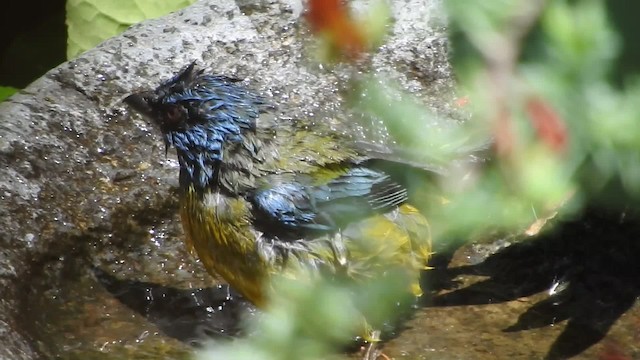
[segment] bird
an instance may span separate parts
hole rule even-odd
[[[268,305],[270,280],[281,274],[293,276],[301,269],[326,277],[345,277],[354,281],[370,279],[391,266],[402,267],[412,280],[407,290],[417,296],[423,293],[419,283],[420,271],[427,269],[432,250],[430,227],[426,217],[410,200],[408,187],[390,169],[414,168],[373,147],[369,147],[332,128],[328,122],[320,119],[303,121],[280,115],[275,105],[239,79],[198,70],[193,62],[154,89],[134,93],[123,99],[134,111],[152,120],[162,133],[166,152],[173,146],[179,162],[180,216],[188,248],[194,252],[211,275],[220,276],[242,295],[258,307]]]

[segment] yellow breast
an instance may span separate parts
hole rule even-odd
[[[190,249],[195,252],[209,273],[214,276],[221,275],[231,286],[256,305],[260,306],[264,304],[263,286],[268,280],[268,266],[257,252],[256,235],[251,227],[248,208],[244,200],[227,197],[216,193],[199,194],[191,187],[183,196],[181,200],[181,218],[186,235],[185,242]]]

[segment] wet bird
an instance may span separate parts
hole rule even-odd
[[[413,280],[410,289],[416,296],[421,294],[418,278],[421,270],[425,269],[431,253],[431,240],[427,219],[409,202],[408,190],[386,170],[384,164],[394,163],[393,169],[404,166],[331,129],[329,125],[321,122],[303,122],[277,115],[274,106],[234,78],[207,74],[192,64],[154,90],[130,95],[124,101],[138,112],[152,119],[162,131],[166,148],[175,147],[180,167],[181,220],[186,234],[186,242],[213,276],[219,275],[248,299],[260,307],[268,303],[268,283],[275,274],[295,274],[300,268],[326,276],[343,276],[356,280],[370,278],[392,266],[404,268]]]

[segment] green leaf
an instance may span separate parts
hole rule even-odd
[[[548,53],[553,54],[556,67],[564,67],[569,74],[575,74],[590,83],[602,78],[611,68],[612,63],[619,52],[619,40],[617,34],[608,19],[605,2],[601,0],[585,0],[577,2],[565,0],[555,2],[553,6],[548,7],[542,18],[542,25],[547,38]]]
[[[85,51],[97,45],[103,41],[120,33],[132,25],[147,19],[159,17],[192,4],[196,0],[143,0],[123,1],[101,0],[67,0],[66,8],[67,14],[66,22],[68,31],[67,46],[67,58],[72,58]]]
[[[5,86],[0,86],[0,102],[1,102],[8,98],[18,91],[19,89],[11,87]]]

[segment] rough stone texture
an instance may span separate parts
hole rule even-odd
[[[156,131],[143,118],[130,117],[120,100],[135,90],[153,87],[193,60],[222,74],[246,78],[250,84],[283,105],[288,115],[319,121],[331,118],[338,123],[349,124],[341,95],[345,81],[354,70],[344,64],[328,70],[311,59],[312,37],[304,25],[302,2],[294,0],[267,0],[257,1],[207,0],[163,18],[136,25],[121,35],[54,69],[0,106],[0,235],[0,359],[31,359],[42,356],[31,341],[30,307],[25,305],[26,296],[46,296],[29,287],[33,274],[40,274],[57,262],[72,257],[84,258],[87,263],[115,262],[114,249],[139,256],[117,272],[161,282],[167,271],[157,272],[157,265],[144,266],[148,254],[162,247],[150,245],[154,238],[133,239],[135,226],[161,222],[166,234],[172,235],[181,233],[175,217],[176,162],[170,157],[165,159],[163,146]],[[452,84],[439,1],[406,0],[392,2],[395,21],[386,44],[376,52],[370,62],[373,71],[385,73],[445,115],[449,110],[446,99],[452,94]],[[368,1],[354,1],[356,10],[366,9]]]

